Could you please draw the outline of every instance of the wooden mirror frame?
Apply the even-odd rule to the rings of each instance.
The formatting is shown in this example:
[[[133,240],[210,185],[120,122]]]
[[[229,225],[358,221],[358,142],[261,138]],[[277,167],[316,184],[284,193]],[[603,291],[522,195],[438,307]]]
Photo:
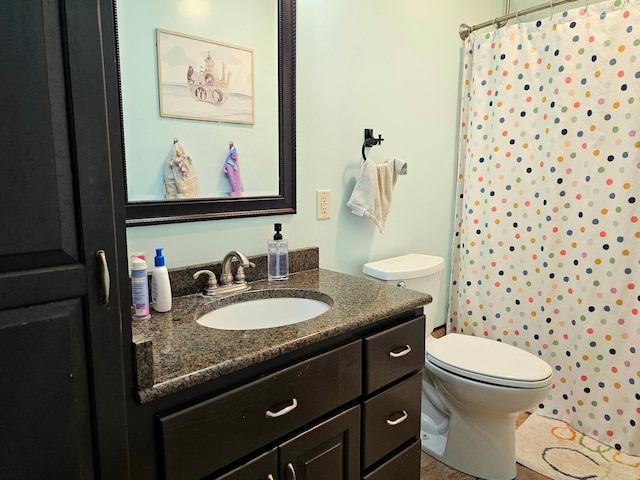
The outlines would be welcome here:
[[[165,200],[134,202],[125,201],[126,226],[137,226],[258,216],[292,214],[296,213],[296,136],[295,87],[295,32],[295,0],[278,0],[278,69],[279,127],[278,131],[279,159],[279,181],[278,194],[270,196],[205,198],[200,199],[169,201]],[[116,41],[116,58],[118,70],[118,92],[120,119],[119,131],[124,166],[126,162],[124,144],[124,136],[119,57],[119,47]],[[117,39],[117,12],[114,16]],[[116,13],[116,5],[114,0],[112,10]],[[126,168],[124,172],[126,189]]]

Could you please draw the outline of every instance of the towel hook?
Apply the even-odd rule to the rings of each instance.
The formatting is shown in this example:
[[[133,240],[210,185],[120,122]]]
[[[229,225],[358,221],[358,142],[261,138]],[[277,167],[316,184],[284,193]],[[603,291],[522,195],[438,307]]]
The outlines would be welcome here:
[[[364,142],[362,148],[362,153],[363,161],[366,161],[365,148],[372,147],[376,145],[380,145],[384,140],[380,134],[377,139],[373,136],[373,129],[364,129]]]
[[[179,142],[178,138],[174,138],[174,139],[173,143],[176,144]]]

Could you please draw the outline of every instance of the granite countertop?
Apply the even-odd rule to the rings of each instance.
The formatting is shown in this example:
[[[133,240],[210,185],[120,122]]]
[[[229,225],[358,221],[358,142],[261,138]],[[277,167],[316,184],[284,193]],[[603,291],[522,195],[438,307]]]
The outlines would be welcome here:
[[[318,292],[330,296],[334,303],[327,312],[315,318],[296,324],[272,328],[234,331],[209,328],[197,324],[195,316],[199,306],[213,299],[199,294],[174,298],[172,310],[164,314],[153,312],[150,320],[133,321],[133,341],[137,375],[139,402],[145,403],[279,356],[423,305],[431,301],[430,295],[324,269],[313,269],[289,275],[289,280],[280,282],[261,280],[250,282],[251,292],[261,292],[266,297],[279,295],[273,290],[292,289],[298,290],[296,296],[318,297]]]

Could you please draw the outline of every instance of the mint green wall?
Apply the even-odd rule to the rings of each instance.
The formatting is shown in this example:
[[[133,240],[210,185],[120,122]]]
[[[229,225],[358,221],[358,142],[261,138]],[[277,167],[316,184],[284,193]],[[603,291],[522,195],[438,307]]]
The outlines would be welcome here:
[[[444,256],[449,265],[456,160],[459,77],[462,42],[458,36],[458,25],[463,22],[473,25],[502,14],[504,6],[503,0],[420,1],[416,0],[297,0],[297,192],[298,214],[288,216],[263,217],[129,228],[127,234],[129,252],[145,251],[150,258],[155,247],[164,247],[168,268],[218,261],[232,248],[250,255],[265,253],[274,222],[281,222],[291,248],[319,246],[321,267],[360,276],[363,262],[413,252]],[[408,175],[398,178],[384,236],[368,219],[356,216],[345,206],[359,174],[364,128],[372,128],[385,139],[382,145],[371,149],[369,158],[379,163],[392,155],[408,162]],[[331,220],[316,221],[315,193],[317,189],[331,189]],[[446,294],[449,274],[447,266],[444,278],[437,324],[444,323]]]

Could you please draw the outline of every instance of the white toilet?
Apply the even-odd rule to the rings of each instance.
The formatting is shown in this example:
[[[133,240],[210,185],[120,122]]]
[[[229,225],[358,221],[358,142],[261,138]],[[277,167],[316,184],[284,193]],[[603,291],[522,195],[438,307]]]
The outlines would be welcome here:
[[[437,311],[437,300],[440,287],[440,276],[445,261],[440,257],[418,254],[410,254],[365,264],[362,271],[373,279],[427,293],[433,297],[432,303],[425,306],[426,326],[426,347],[422,402],[421,437],[422,450],[451,467],[473,476],[490,480],[513,480],[516,476],[515,441],[515,420],[518,414],[535,407],[550,391],[552,380],[552,368],[540,358],[519,348],[489,339],[461,334],[449,334],[437,339],[431,336]]]

